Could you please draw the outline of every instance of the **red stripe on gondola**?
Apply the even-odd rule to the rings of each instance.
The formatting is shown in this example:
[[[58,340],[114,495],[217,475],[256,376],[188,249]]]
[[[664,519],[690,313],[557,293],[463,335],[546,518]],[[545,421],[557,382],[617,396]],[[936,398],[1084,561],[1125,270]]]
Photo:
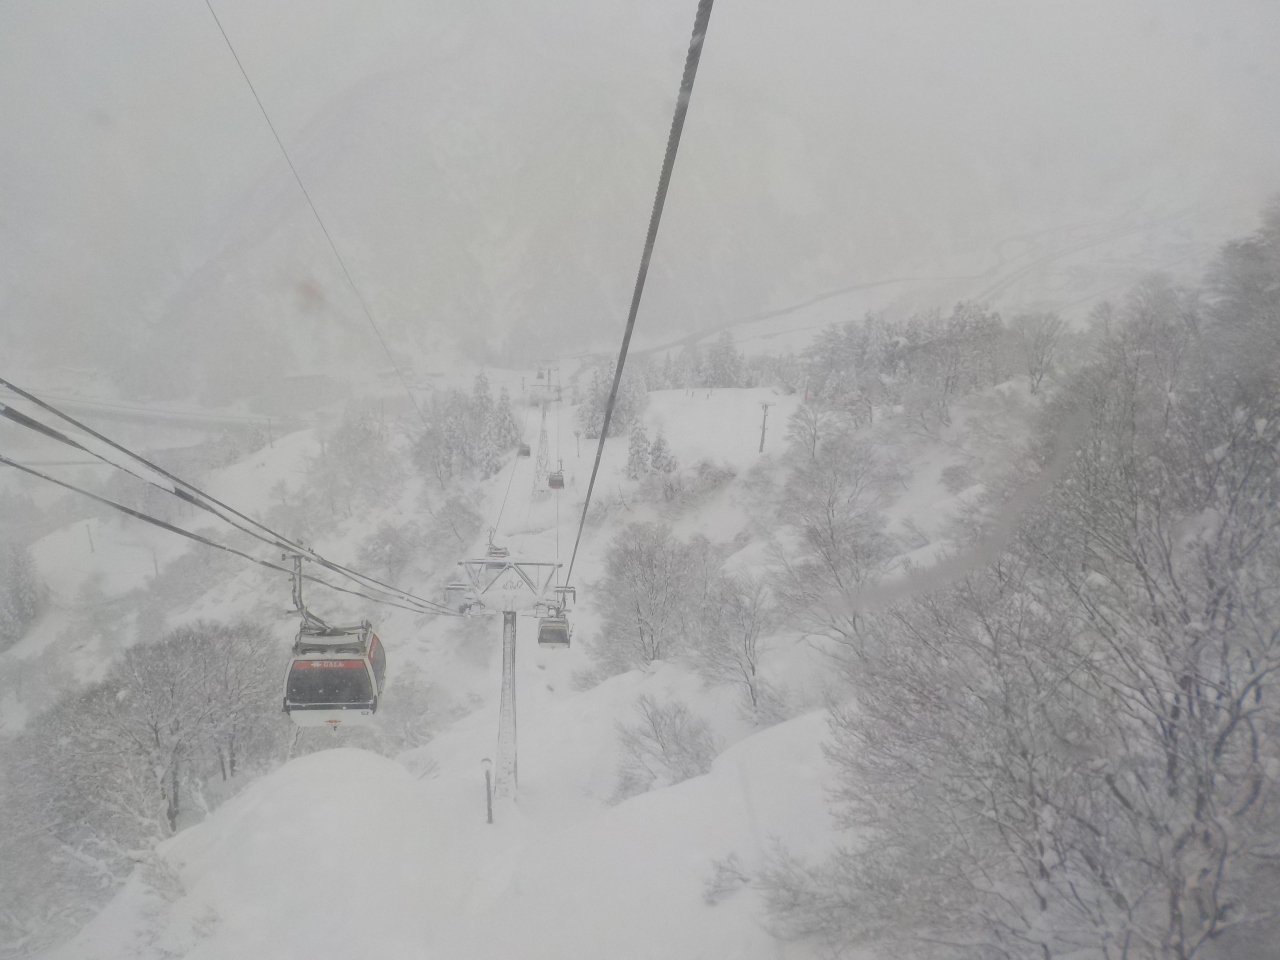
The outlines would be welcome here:
[[[294,662],[294,669],[330,669],[334,668],[349,669],[357,669],[364,668],[366,662],[362,660],[300,660]]]

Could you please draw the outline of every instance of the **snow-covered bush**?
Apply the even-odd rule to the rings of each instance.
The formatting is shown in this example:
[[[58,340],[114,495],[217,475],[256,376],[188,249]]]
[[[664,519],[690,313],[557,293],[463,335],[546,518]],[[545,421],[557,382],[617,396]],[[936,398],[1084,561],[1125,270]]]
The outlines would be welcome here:
[[[631,724],[618,724],[618,732],[621,757],[614,801],[619,802],[655,788],[675,784],[710,771],[711,765],[721,748],[708,723],[678,701],[662,703],[645,694],[635,703],[636,720]]]
[[[641,485],[641,492],[645,499],[664,502],[664,514],[676,515],[723,488],[735,478],[736,472],[732,466],[705,459],[698,462],[688,469],[680,470],[673,456],[667,453],[664,445],[659,448],[658,462],[669,469],[655,469]],[[663,439],[660,434],[654,445]]]

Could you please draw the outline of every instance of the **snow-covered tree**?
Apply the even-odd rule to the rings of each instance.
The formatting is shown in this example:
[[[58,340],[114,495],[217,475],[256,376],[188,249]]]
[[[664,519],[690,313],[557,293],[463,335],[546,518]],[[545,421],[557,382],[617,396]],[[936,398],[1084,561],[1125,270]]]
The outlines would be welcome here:
[[[1236,351],[1278,358],[1280,337],[1252,311],[1280,286],[1280,256],[1267,287],[1254,260],[1237,290],[1219,289],[1206,312],[1195,293],[1154,281],[1134,290],[1120,310],[1103,313],[1095,355],[1049,405],[1040,435],[1010,492],[989,504],[993,515],[1005,514],[1026,488],[1041,490],[1009,539],[966,543],[972,562],[959,578],[864,613],[846,658],[850,703],[834,713],[830,756],[838,772],[840,821],[857,832],[857,848],[816,866],[781,859],[763,883],[780,925],[844,948],[866,943],[901,957],[1117,957],[1182,960],[1213,956],[1241,924],[1274,922],[1275,861],[1280,820],[1280,533],[1280,409],[1274,367],[1254,366],[1237,379]],[[1221,304],[1250,303],[1239,315]]]
[[[816,456],[798,466],[784,488],[778,517],[793,528],[796,538],[794,551],[780,551],[776,588],[779,597],[802,627],[847,643],[855,641],[857,634],[856,597],[880,576],[891,551],[883,530],[886,521],[879,507],[881,496],[878,488],[885,468],[872,447],[838,438],[821,445]]]
[[[675,656],[697,632],[718,561],[708,541],[696,539],[686,544],[674,537],[668,527],[652,524],[631,524],[619,532],[611,544],[605,559],[605,575],[598,593],[603,622],[598,638],[590,645],[593,658],[604,673],[616,673]]]
[[[847,418],[838,411],[824,406],[815,400],[801,404],[789,419],[787,429],[787,440],[807,457],[812,460],[816,458],[818,449],[822,443],[842,433],[848,426]]]
[[[278,702],[281,659],[276,642],[254,625],[195,623],[172,632],[159,641],[131,646],[101,681],[61,699],[5,744],[0,771],[0,801],[6,813],[0,824],[0,942],[26,936],[31,947],[68,932],[113,893],[136,868],[152,861],[154,847],[182,824],[183,819],[229,793],[238,775],[281,757],[286,739]]]
[[[488,378],[481,373],[476,375],[470,395],[454,390],[435,394],[423,413],[429,425],[414,439],[412,455],[414,462],[444,490],[452,481],[473,474],[487,478],[499,469],[502,459],[520,440],[520,428],[511,411],[509,395],[503,387],[496,402],[491,397]]]
[[[1002,366],[1004,329],[997,315],[977,305],[960,302],[948,315],[936,310],[895,321],[869,314],[861,323],[851,322],[824,330],[802,356],[805,371],[807,399],[848,413],[858,423],[869,422],[875,404],[902,405],[915,428],[930,434],[949,424],[951,404],[966,394],[997,382],[1005,373]]]
[[[750,714],[758,715],[769,695],[760,673],[761,660],[765,652],[768,636],[778,625],[778,612],[767,584],[760,578],[742,574],[717,577],[710,592],[704,625],[694,645],[693,657],[696,668],[712,683],[732,684],[741,688]]]
[[[520,426],[513,414],[507,388],[503,386],[493,410],[489,430],[489,441],[491,448],[502,454],[515,447],[521,440]]]
[[[35,940],[68,928],[120,885],[139,864],[148,862],[156,844],[174,832],[188,812],[227,792],[221,782],[282,754],[285,726],[278,705],[281,653],[273,640],[255,625],[195,623],[172,632],[158,641],[131,646],[101,681],[66,697],[31,722],[5,748],[0,794],[6,814],[0,821],[0,849],[5,867],[0,873],[0,932],[27,929]],[[21,880],[26,889],[11,887],[10,880]]]

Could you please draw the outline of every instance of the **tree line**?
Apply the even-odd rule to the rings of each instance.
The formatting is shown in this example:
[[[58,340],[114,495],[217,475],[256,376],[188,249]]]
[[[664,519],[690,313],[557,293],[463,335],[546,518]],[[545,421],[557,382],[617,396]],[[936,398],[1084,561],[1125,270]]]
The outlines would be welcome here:
[[[828,754],[837,775],[836,808],[848,845],[820,864],[779,857],[762,881],[780,931],[819,939],[835,951],[873,944],[906,958],[1177,958],[1259,954],[1243,940],[1250,925],[1274,921],[1280,847],[1280,207],[1272,206],[1258,235],[1227,245],[1200,289],[1153,281],[1094,313],[1090,354],[1062,380],[1044,409],[1035,443],[1013,478],[987,504],[988,515],[1015,521],[1003,538],[982,522],[963,535],[945,583],[927,583],[907,597],[876,599],[878,523],[852,514],[840,538],[866,552],[866,568],[848,550],[848,574],[824,558],[836,542],[836,524],[809,547],[818,567],[793,581],[819,585],[805,600],[815,627],[833,639],[850,697],[834,710]]]
[[[643,412],[648,392],[657,390],[773,387],[787,393],[803,392],[810,418],[849,421],[855,426],[871,423],[877,409],[901,415],[929,435],[950,424],[950,408],[961,396],[1024,373],[1033,395],[1060,362],[1069,338],[1063,319],[1054,312],[1019,311],[1006,320],[997,313],[978,304],[960,302],[948,314],[938,309],[897,319],[875,314],[825,328],[802,353],[742,355],[729,331],[722,331],[707,348],[695,343],[678,354],[666,353],[659,361],[645,354],[628,359],[610,427],[613,435],[627,434]],[[578,392],[580,425],[586,437],[597,439],[617,362],[596,366]]]
[[[590,646],[597,677],[665,660],[685,662],[712,682],[737,684],[747,710],[767,721],[773,691],[760,675],[781,624],[816,639],[835,665],[845,693],[833,704],[828,755],[836,775],[834,809],[847,840],[823,862],[804,862],[779,851],[752,881],[764,893],[777,933],[817,940],[833,953],[874,948],[909,958],[1136,958],[1170,960],[1257,954],[1276,921],[1274,891],[1280,883],[1280,205],[1274,205],[1257,235],[1227,245],[1198,289],[1153,279],[1093,313],[1089,333],[1073,343],[1054,314],[1022,314],[1009,323],[971,305],[891,323],[875,319],[828,330],[805,358],[810,397],[789,426],[795,459],[771,501],[777,534],[768,574],[752,580],[723,570],[731,546],[678,537],[661,524],[631,524],[615,535],[598,592],[602,626]],[[897,562],[905,546],[887,531],[883,508],[898,471],[861,428],[880,416],[936,434],[960,397],[1019,372],[1044,399],[1027,453],[953,532],[954,552],[927,576],[915,578]],[[705,771],[717,745],[705,724],[682,704],[646,701],[622,729],[621,796]]]

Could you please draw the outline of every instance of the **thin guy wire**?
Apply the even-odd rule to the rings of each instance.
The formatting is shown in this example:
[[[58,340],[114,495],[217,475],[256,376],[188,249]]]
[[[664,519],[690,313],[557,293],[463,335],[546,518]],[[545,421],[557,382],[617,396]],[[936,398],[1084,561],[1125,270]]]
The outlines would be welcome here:
[[[398,379],[423,423],[424,427],[429,426],[424,413],[409,388],[381,332],[373,318],[364,298],[361,294],[290,157],[246,70],[214,9],[210,0],[204,1],[238,66],[299,187],[337,260],[370,325],[373,329]]]
[[[712,7],[714,0],[700,0],[660,177],[643,252],[609,398],[606,407],[597,450],[565,583],[570,582],[605,444],[650,262],[684,124]]]

